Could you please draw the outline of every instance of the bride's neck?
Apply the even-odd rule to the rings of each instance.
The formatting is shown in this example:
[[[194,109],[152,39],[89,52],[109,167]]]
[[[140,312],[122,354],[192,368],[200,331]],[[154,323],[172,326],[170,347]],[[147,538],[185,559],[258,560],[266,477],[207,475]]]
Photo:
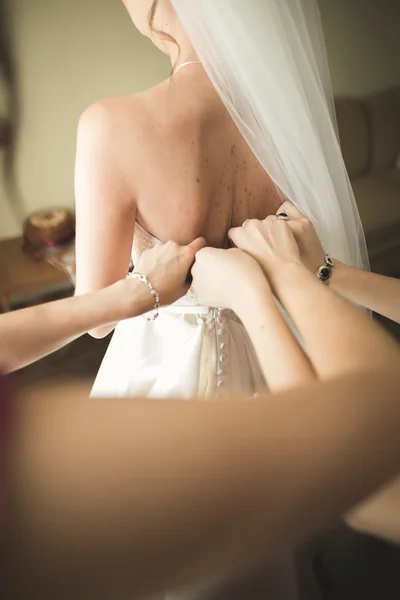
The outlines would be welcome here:
[[[171,62],[171,66],[175,68],[185,62],[195,61],[199,60],[198,56],[189,41],[190,40],[183,40],[182,42],[177,40],[176,43],[172,42],[168,42],[167,52],[169,56]]]

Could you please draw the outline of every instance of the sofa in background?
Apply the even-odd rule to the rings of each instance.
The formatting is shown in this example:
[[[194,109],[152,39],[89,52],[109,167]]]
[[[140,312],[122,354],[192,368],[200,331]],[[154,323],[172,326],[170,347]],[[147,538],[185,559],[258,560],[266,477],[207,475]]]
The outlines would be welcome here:
[[[372,269],[385,275],[400,276],[400,87],[396,87],[362,98],[336,98],[335,103],[341,148],[365,231]]]

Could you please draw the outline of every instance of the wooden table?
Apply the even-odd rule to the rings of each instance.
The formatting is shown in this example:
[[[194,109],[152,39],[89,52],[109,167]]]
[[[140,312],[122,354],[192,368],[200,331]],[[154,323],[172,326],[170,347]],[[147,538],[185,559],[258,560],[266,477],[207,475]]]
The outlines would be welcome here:
[[[64,289],[72,288],[72,284],[67,274],[44,261],[31,258],[24,253],[21,248],[21,237],[0,240],[0,312],[8,312],[12,307],[11,299],[13,295],[22,295],[39,294],[43,291],[50,288],[55,289]]]

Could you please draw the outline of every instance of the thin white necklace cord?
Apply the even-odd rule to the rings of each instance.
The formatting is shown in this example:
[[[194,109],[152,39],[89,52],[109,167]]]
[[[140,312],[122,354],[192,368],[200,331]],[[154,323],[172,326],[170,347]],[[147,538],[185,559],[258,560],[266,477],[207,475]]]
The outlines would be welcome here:
[[[182,63],[174,70],[173,74],[179,73],[177,72],[184,67],[189,65],[200,64],[200,65],[202,64],[201,61],[186,61]]]

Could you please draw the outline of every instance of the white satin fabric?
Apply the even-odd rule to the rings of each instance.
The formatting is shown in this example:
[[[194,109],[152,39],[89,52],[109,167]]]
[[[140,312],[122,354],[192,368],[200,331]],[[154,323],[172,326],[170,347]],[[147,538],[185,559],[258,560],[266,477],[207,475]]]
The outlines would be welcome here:
[[[233,392],[250,396],[265,389],[265,383],[251,342],[242,324],[231,311],[221,311],[199,305],[193,293],[189,290],[188,294],[171,306],[160,310],[159,318],[155,321],[147,321],[143,316],[124,321],[118,324],[92,389],[92,396],[99,397],[145,396],[151,398],[177,397],[182,398],[221,396]],[[134,264],[141,252],[159,242],[138,224],[136,224],[132,256]]]
[[[145,396],[149,398],[166,398],[171,397],[189,399],[197,396],[206,397],[218,396],[222,398],[232,392],[249,396],[266,389],[265,381],[251,342],[242,324],[231,311],[221,311],[199,305],[190,289],[188,294],[173,305],[160,311],[160,317],[155,321],[147,321],[142,316],[118,323],[91,392],[92,397],[106,397]],[[289,552],[268,560],[267,564],[256,572],[233,581],[212,581],[193,588],[167,593],[155,600],[297,600],[296,581],[292,557]],[[134,265],[142,252],[160,242],[137,223],[135,229],[132,257]]]

